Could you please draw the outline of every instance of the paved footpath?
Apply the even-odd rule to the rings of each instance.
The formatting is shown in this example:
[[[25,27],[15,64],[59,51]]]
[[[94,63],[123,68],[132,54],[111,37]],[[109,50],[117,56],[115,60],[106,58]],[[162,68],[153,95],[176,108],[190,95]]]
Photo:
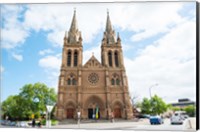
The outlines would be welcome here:
[[[95,129],[100,130],[104,129],[110,130],[108,129],[117,130],[144,130],[161,131],[165,130],[172,131],[170,130],[183,131],[194,131],[196,126],[195,125],[195,120],[196,119],[193,118],[189,119],[191,124],[190,125],[188,120],[187,120],[182,124],[184,125],[171,125],[169,119],[165,119],[164,122],[164,124],[158,125],[150,125],[149,121],[148,119],[144,119],[137,121],[115,121],[114,123],[110,122],[99,122],[89,123],[71,124],[61,124],[56,126],[52,126],[51,128],[55,128],[80,129]]]

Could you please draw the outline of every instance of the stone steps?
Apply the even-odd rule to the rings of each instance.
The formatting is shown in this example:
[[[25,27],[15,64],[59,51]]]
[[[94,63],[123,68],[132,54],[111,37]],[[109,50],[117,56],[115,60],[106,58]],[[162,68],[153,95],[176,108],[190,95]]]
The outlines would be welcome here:
[[[101,119],[96,120],[90,119],[83,119],[80,121],[82,124],[87,123],[106,123],[107,121],[107,123],[111,122],[111,120]],[[77,120],[75,119],[66,119],[59,122],[60,125],[69,124],[77,124]],[[137,122],[138,120],[138,119],[124,120],[126,119],[114,119],[115,122]]]

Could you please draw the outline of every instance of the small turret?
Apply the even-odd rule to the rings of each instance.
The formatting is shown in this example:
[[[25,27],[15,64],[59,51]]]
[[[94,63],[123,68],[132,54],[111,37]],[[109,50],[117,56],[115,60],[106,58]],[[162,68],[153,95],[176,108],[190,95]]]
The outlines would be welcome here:
[[[120,44],[121,40],[119,33],[118,31],[117,38],[117,42],[119,42]]]

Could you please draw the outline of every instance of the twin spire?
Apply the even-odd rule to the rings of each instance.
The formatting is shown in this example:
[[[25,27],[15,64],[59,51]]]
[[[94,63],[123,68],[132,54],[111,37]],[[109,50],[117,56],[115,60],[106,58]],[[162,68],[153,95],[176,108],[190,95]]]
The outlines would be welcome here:
[[[72,32],[74,32],[78,30],[77,20],[76,19],[76,9],[74,9],[74,13],[71,25],[70,30]]]
[[[82,41],[81,34],[78,30],[78,26],[76,16],[76,9],[74,9],[74,12],[71,24],[70,29],[68,33],[68,42],[70,43],[74,43],[79,40],[81,39]],[[111,20],[110,19],[109,12],[107,9],[107,15],[106,28],[104,33],[104,37],[103,39],[107,38],[106,39],[108,44],[115,43],[115,33],[112,28]],[[120,40],[119,35],[118,33],[117,40],[117,41]],[[67,38],[67,33],[65,33],[65,38]]]
[[[112,33],[112,27],[109,15],[109,11],[107,11],[107,15],[106,28],[106,32],[110,33],[111,31]]]

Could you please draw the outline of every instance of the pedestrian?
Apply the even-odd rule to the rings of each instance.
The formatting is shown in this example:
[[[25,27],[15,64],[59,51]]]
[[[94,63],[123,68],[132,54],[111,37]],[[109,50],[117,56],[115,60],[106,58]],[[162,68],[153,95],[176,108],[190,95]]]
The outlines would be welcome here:
[[[32,121],[32,127],[35,127],[35,123],[36,123],[34,118]]]
[[[41,121],[38,122],[38,127],[41,128]]]
[[[114,123],[114,114],[115,113],[111,112],[111,122]]]

